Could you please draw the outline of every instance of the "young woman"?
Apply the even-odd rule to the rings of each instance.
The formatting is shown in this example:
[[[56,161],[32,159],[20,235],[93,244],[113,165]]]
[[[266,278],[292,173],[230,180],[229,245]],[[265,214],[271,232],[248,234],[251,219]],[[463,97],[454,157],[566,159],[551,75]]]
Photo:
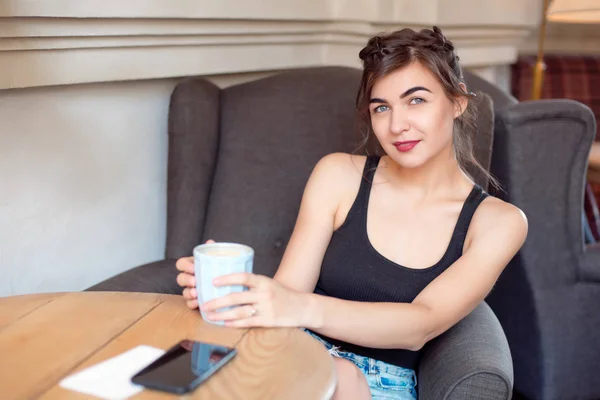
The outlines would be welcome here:
[[[215,320],[225,320],[228,326],[303,327],[335,356],[338,378],[335,399],[416,399],[416,373],[420,350],[428,341],[444,332],[472,311],[488,294],[502,271],[525,241],[528,221],[519,209],[487,194],[465,173],[468,164],[481,168],[472,154],[474,110],[473,95],[467,90],[453,45],[436,27],[418,32],[406,29],[372,38],[359,54],[365,68],[357,99],[357,108],[371,134],[375,135],[385,155],[368,157],[337,153],[326,156],[315,166],[305,189],[296,225],[278,270],[274,278],[251,274],[228,275],[216,280],[217,285],[241,284],[250,287],[249,291],[234,294],[200,305]],[[193,271],[193,258],[178,259],[178,282],[189,307],[198,307]],[[228,311],[216,312],[220,307],[241,305]]]

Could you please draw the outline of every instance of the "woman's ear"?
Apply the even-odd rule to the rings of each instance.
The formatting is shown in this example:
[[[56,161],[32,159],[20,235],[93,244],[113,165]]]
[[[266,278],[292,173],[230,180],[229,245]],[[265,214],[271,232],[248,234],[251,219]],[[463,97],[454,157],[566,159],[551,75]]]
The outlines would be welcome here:
[[[458,96],[458,97],[455,102],[454,113],[454,118],[457,118],[461,116],[467,108],[469,100],[466,96]],[[459,84],[464,93],[466,94],[468,93],[467,88],[465,84],[461,82],[460,84]]]

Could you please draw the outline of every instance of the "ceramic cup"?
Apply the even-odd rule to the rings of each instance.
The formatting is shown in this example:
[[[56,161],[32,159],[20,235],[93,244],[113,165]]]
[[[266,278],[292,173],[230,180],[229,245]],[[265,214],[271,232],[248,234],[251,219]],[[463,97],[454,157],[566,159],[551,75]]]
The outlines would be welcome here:
[[[195,268],[196,287],[199,305],[216,298],[221,297],[233,292],[247,291],[247,287],[239,285],[225,286],[217,287],[212,284],[213,279],[227,274],[245,272],[251,273],[253,269],[254,250],[250,247],[242,244],[234,243],[226,243],[221,242],[217,243],[203,244],[195,247],[193,251]],[[213,323],[223,324],[223,322],[207,321],[205,314],[201,311],[202,316],[205,321]]]

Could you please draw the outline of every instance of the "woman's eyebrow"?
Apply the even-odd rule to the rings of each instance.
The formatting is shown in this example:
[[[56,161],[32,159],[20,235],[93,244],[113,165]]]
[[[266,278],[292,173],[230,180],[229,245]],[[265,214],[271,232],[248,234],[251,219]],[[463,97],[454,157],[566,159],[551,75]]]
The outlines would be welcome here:
[[[430,93],[432,93],[430,90],[425,87],[421,86],[416,86],[409,89],[399,96],[402,99],[418,91],[426,91]],[[379,98],[372,98],[369,100],[369,104],[376,103],[383,104],[387,104],[387,101],[383,99]]]
[[[409,89],[401,95],[400,96],[401,100],[402,99],[418,91],[426,91],[430,93],[432,93],[430,90],[422,86],[416,86]]]
[[[377,98],[372,98],[369,100],[369,104],[376,103],[385,104],[388,102],[383,99]]]

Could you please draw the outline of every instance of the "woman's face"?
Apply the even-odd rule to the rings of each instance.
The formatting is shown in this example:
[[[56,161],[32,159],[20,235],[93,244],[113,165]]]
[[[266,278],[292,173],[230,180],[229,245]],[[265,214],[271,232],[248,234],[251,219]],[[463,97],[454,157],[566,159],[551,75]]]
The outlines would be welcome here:
[[[461,99],[458,104],[453,103],[445,94],[441,85],[435,76],[418,61],[404,68],[393,72],[378,80],[372,88],[369,107],[372,128],[385,152],[403,168],[416,168],[437,157],[454,157],[452,147],[454,118],[458,117],[466,107],[466,99]]]

